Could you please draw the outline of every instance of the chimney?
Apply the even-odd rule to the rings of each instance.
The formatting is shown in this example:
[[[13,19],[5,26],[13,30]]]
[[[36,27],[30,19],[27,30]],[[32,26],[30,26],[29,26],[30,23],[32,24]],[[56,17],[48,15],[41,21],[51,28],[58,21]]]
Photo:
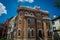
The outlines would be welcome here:
[[[53,18],[56,18],[57,16],[58,15],[54,14]]]

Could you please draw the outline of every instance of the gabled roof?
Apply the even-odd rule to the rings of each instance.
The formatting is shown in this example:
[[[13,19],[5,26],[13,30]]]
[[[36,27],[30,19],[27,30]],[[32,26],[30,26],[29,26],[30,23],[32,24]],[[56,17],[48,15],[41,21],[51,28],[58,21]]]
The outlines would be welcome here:
[[[10,21],[16,18],[16,16],[12,16],[12,17],[7,20]]]
[[[60,19],[60,15],[59,17],[57,17],[51,20],[54,21]]]
[[[12,17],[7,20],[9,21],[15,16],[12,16]]]

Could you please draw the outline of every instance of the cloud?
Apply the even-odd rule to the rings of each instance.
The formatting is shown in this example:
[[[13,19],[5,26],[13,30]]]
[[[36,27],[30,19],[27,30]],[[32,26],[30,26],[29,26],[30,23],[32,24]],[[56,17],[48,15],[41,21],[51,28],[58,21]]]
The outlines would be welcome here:
[[[7,10],[4,8],[6,8],[1,2],[0,4],[0,16],[3,14],[7,14]]]
[[[18,2],[26,2],[33,3],[35,1],[33,0],[18,0]]]

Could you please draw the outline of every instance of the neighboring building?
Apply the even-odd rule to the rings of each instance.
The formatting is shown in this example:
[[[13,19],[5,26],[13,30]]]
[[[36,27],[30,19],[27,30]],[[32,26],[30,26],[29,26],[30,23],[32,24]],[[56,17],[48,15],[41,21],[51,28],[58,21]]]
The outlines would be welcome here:
[[[8,19],[8,24],[9,22],[8,27],[7,38],[7,40],[13,40],[14,38],[14,30],[15,18],[17,16],[13,16],[15,17],[10,17],[12,18]]]
[[[7,20],[6,22],[2,23],[0,26],[0,37],[3,38],[7,36],[8,26]]]
[[[53,36],[54,40],[60,40],[60,16],[58,16],[54,15],[54,19],[53,17],[52,22],[53,34],[54,38]]]
[[[2,30],[3,28],[2,32],[2,36],[3,38],[7,36],[8,26],[7,22],[2,24]]]
[[[52,28],[50,24],[52,23],[50,23],[49,12],[48,11],[44,11],[36,7],[35,9],[25,7],[21,7],[19,4],[18,7],[17,12],[18,14],[15,19],[15,28],[17,28],[13,31],[15,31],[14,35],[15,33],[15,37],[14,38],[18,40],[37,40],[41,38],[43,39],[44,38],[46,40],[48,40],[48,35],[49,37],[48,32],[50,29],[51,31],[51,27]]]
[[[60,16],[57,17],[55,14],[54,17],[52,20],[52,24],[53,30],[58,30],[60,27]]]
[[[0,38],[2,38],[2,24],[0,24]]]

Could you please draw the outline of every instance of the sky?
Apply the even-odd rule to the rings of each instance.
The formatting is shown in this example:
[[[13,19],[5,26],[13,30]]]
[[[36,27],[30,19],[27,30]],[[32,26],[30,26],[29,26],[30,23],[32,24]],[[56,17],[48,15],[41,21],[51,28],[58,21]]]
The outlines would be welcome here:
[[[54,1],[56,0],[0,0],[0,23],[6,22],[5,21],[13,16],[16,16],[17,15],[17,11],[16,11],[18,7],[18,4],[22,5],[20,6],[25,6],[32,7],[32,8],[36,6],[39,7],[40,7],[40,9],[44,10],[49,12],[50,16],[50,18],[53,18],[53,15],[56,14],[58,16],[60,16],[60,9],[59,9],[55,7],[54,6]],[[58,0],[58,1],[59,1],[60,0]]]

